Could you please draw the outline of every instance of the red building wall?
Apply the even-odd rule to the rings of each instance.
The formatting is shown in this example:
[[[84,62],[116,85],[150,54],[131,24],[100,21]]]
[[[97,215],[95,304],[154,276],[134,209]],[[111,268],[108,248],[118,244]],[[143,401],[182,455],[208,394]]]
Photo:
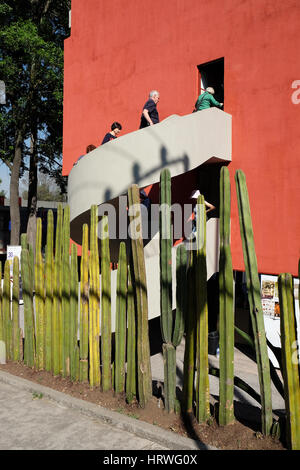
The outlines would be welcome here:
[[[151,89],[159,89],[161,98],[158,106],[161,120],[172,114],[187,114],[192,111],[198,92],[198,74],[197,65],[224,57],[224,95],[225,111],[232,115],[232,162],[229,167],[232,185],[232,251],[234,268],[244,270],[235,191],[234,172],[240,167],[246,175],[250,200],[259,272],[276,274],[285,270],[296,275],[298,267],[300,228],[299,208],[300,124],[300,104],[293,103],[291,96],[297,92],[292,87],[293,82],[300,78],[300,38],[299,25],[300,5],[299,0],[157,0],[116,0],[109,2],[94,0],[72,0],[72,19],[71,36],[65,42],[64,136],[63,153],[63,172],[68,175],[74,162],[84,152],[88,143],[98,145],[114,120],[122,122],[124,134],[138,128],[142,107]]]

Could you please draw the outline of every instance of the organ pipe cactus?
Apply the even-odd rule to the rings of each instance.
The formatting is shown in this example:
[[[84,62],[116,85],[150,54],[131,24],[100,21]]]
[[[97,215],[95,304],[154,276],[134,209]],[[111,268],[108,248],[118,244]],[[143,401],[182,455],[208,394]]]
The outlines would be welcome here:
[[[12,309],[12,359],[15,361],[21,361],[21,349],[22,335],[22,331],[19,325],[19,299],[20,295],[19,282],[20,271],[19,266],[19,261],[18,257],[14,257],[13,262],[13,286]]]
[[[42,229],[41,218],[37,218],[37,231],[36,238],[35,261],[35,301],[36,323],[36,366],[38,370],[44,369],[45,361],[45,321],[44,298],[44,265],[42,257],[41,249],[42,237]]]
[[[7,359],[12,359],[12,324],[10,302],[10,264],[8,260],[5,263],[4,269],[3,292],[3,301],[2,305],[3,311],[3,334],[6,345],[6,355]]]
[[[59,357],[59,373],[63,373],[64,353],[63,343],[64,337],[64,327],[62,305],[62,296],[63,274],[62,255],[63,257],[63,209],[61,204],[58,204],[57,211],[56,237],[55,244],[55,260],[57,272],[56,287],[56,308],[59,308],[56,312],[56,316],[58,323],[56,327],[58,345]]]
[[[61,368],[61,324],[60,320],[61,312],[61,296],[60,283],[61,263],[57,256],[54,261],[53,284],[53,297],[52,320],[52,343],[51,348],[52,366],[53,374],[56,376],[60,374]]]
[[[172,300],[172,238],[171,215],[171,177],[168,169],[161,171],[160,180],[160,216],[159,220],[160,224],[160,266],[161,316],[160,318],[163,343],[164,379],[164,389],[165,409],[169,412],[173,412],[175,407],[176,385],[176,351],[172,343],[173,323]]]
[[[88,264],[88,225],[84,223],[83,228],[82,243],[81,266],[80,296],[80,371],[79,373],[80,381],[84,382],[88,382],[88,316],[89,318],[88,310],[89,306],[88,302],[89,296]]]
[[[172,314],[172,238],[171,215],[171,180],[170,171],[167,169],[161,172],[160,179],[160,212],[159,216],[160,230],[160,279],[161,301],[161,328],[163,340],[165,344],[172,342],[173,317]]]
[[[52,371],[52,344],[53,338],[52,325],[53,303],[53,293],[54,271],[53,243],[54,238],[54,226],[53,213],[50,209],[47,214],[47,232],[45,260],[45,330],[46,328],[45,337],[45,367],[47,371]]]
[[[57,212],[57,216],[55,240],[55,258],[53,262],[53,300],[52,321],[51,325],[52,333],[52,345],[51,349],[52,359],[52,369],[55,376],[61,373],[63,368],[63,329],[62,306],[62,251],[63,243],[62,245],[63,237],[63,212],[62,205],[58,203]]]
[[[185,412],[192,413],[193,409],[195,367],[195,348],[196,328],[195,313],[196,309],[195,294],[196,287],[195,278],[195,255],[192,249],[192,239],[189,242],[190,247],[189,252],[189,256],[187,272],[187,302],[186,325],[185,350],[184,353],[184,368],[183,372],[184,376],[183,385],[183,408]]]
[[[128,330],[127,353],[127,365],[126,388],[126,398],[129,404],[133,399],[136,394],[136,326],[135,311],[134,298],[133,287],[131,277],[131,272],[128,268],[128,280],[127,303],[127,314]]]
[[[185,247],[183,246],[178,247],[176,257],[176,267],[177,287],[176,296],[177,304],[174,322],[172,308],[172,243],[171,210],[171,180],[170,171],[166,169],[161,172],[160,183],[160,274],[161,296],[161,327],[163,340],[164,374],[164,389],[165,407],[168,412],[173,412],[175,407],[176,393],[176,347],[180,344],[183,334],[184,328],[185,304],[186,280],[186,269],[187,259]]]
[[[26,233],[22,233],[20,238],[21,240],[21,248],[24,249],[28,249],[28,242],[27,235]]]
[[[70,375],[70,323],[71,325],[70,316],[70,210],[69,206],[65,206],[63,220],[63,235],[62,258],[62,309],[63,339],[62,344],[63,350],[62,359],[63,357],[62,370],[63,376],[65,377]]]
[[[209,384],[208,345],[208,318],[207,295],[207,280],[206,257],[206,217],[204,197],[200,195],[197,200],[197,213],[196,218],[197,240],[196,267],[196,309],[197,321],[196,354],[197,379],[196,392],[196,415],[198,422],[206,422],[210,416],[209,393]]]
[[[112,385],[111,356],[111,275],[110,260],[109,237],[109,233],[108,220],[107,216],[103,216],[101,223],[101,299],[101,331],[102,375],[102,387],[103,391],[107,391],[111,389]]]
[[[262,433],[269,436],[272,426],[272,409],[271,386],[270,369],[264,323],[260,292],[260,287],[255,249],[251,216],[248,194],[245,175],[241,170],[237,170],[235,176],[239,214],[240,229],[243,249],[244,262],[246,273],[249,306],[255,345],[261,396],[262,400]]]
[[[300,390],[299,365],[297,351],[296,325],[293,290],[293,281],[292,276],[288,273],[281,273],[278,279],[280,310],[280,325],[282,353],[282,368],[284,383],[284,391],[287,419],[287,439],[288,445],[291,450],[300,450]]]
[[[79,359],[78,336],[78,279],[77,256],[77,249],[76,245],[72,244],[71,251],[71,265],[70,288],[70,353],[70,374],[72,380],[79,380]]]
[[[147,288],[146,274],[143,243],[142,232],[142,224],[140,202],[139,189],[137,185],[132,185],[128,190],[129,211],[128,209],[130,224],[131,248],[132,252],[133,274],[132,282],[133,282],[137,316],[137,361],[138,383],[138,393],[140,406],[145,408],[152,395],[152,382],[150,358],[150,350],[148,324],[148,311]]]
[[[33,295],[30,269],[31,271],[29,256],[29,249],[22,249],[21,254],[21,268],[22,288],[22,292],[24,303],[24,334],[25,338],[24,345],[24,363],[30,367],[35,367],[35,324],[33,304]]]
[[[62,251],[63,243],[62,245],[63,239],[63,211],[62,204],[58,204],[57,211],[56,233],[55,236],[55,255],[56,259],[61,258],[62,256]]]
[[[100,363],[99,340],[99,319],[98,321],[100,300],[99,293],[99,286],[100,282],[99,275],[98,247],[97,226],[97,206],[93,205],[91,209],[90,238],[90,248],[89,271],[90,281],[89,304],[89,351],[90,371],[89,378],[91,387],[100,386]]]
[[[187,254],[186,249],[184,245],[180,245],[177,249],[176,254],[176,308],[175,321],[172,341],[175,348],[180,344],[182,339],[185,327],[185,322],[187,306],[187,295],[186,297],[187,289]]]
[[[220,301],[219,314],[220,369],[219,425],[226,425],[234,422],[234,409],[233,405],[234,387],[234,320],[233,289],[233,273],[230,243],[230,186],[229,171],[227,167],[222,167],[220,178],[220,248],[219,271],[219,297]]]
[[[30,268],[29,273],[30,278],[29,279],[30,285],[33,291],[34,287],[34,259],[35,255],[34,254],[34,250],[32,245],[28,243],[28,238],[26,233],[22,233],[24,234],[21,234],[21,245],[22,249],[28,249],[29,253],[29,264]]]
[[[120,393],[124,392],[125,384],[125,364],[126,342],[126,311],[127,289],[127,270],[126,247],[125,242],[120,242],[119,257],[117,276],[117,287],[116,310],[116,319],[115,342],[115,392]]]

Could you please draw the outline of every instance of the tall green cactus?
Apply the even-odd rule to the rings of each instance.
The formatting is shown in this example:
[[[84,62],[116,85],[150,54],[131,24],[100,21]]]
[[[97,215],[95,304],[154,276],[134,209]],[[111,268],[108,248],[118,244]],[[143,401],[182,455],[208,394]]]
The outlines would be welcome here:
[[[101,221],[101,302],[101,349],[102,357],[101,355],[102,363],[102,387],[103,391],[111,390],[112,386],[111,355],[111,283],[110,253],[109,244],[109,236],[108,217],[104,215]]]
[[[34,271],[34,250],[31,244],[28,243],[28,238],[26,233],[22,233],[24,234],[21,234],[21,245],[22,249],[27,249],[29,253],[29,283],[31,287],[30,287],[34,292],[34,276],[35,278]]]
[[[176,310],[174,328],[173,333],[172,342],[175,348],[180,344],[182,339],[185,328],[185,323],[187,307],[187,254],[185,246],[182,244],[177,248],[176,253]]]
[[[127,353],[127,365],[126,388],[126,398],[128,403],[131,403],[133,399],[136,395],[136,351],[136,324],[135,311],[134,298],[133,287],[131,277],[131,271],[132,270],[128,269],[128,280],[127,303],[127,314],[128,330]]]
[[[219,331],[220,353],[220,378],[219,425],[226,425],[234,422],[234,408],[233,404],[234,388],[234,312],[233,297],[234,293],[233,284],[233,273],[230,243],[230,185],[229,172],[228,168],[223,166],[221,170],[220,181],[220,248],[219,271],[219,297],[220,301],[219,312]]]
[[[54,261],[53,286],[53,297],[52,320],[52,343],[51,347],[52,369],[54,375],[56,376],[60,374],[61,370],[61,324],[60,320],[61,312],[61,297],[60,282],[61,264],[60,260],[56,257]]]
[[[164,343],[171,343],[172,341],[173,320],[172,309],[172,244],[171,209],[171,178],[169,169],[166,169],[161,172],[160,179],[160,212],[159,216],[160,230],[160,278],[161,300],[161,330]]]
[[[196,328],[195,313],[196,309],[195,294],[196,289],[195,270],[195,255],[192,249],[192,239],[189,242],[190,247],[189,252],[189,256],[187,272],[187,303],[186,326],[185,351],[184,352],[184,368],[183,375],[184,373],[183,386],[183,408],[185,412],[192,413],[193,409],[194,388],[195,366],[195,348]]]
[[[288,273],[281,273],[278,279],[280,310],[280,325],[282,353],[282,370],[284,382],[284,390],[287,420],[287,439],[288,445],[291,450],[300,450],[300,389],[299,364],[297,354],[296,325],[293,290],[293,281],[292,276]]]
[[[52,358],[52,367],[54,375],[58,375],[62,372],[63,364],[63,329],[62,306],[62,251],[63,243],[62,245],[63,237],[63,211],[62,204],[58,204],[57,211],[57,217],[55,239],[55,258],[53,262],[53,301],[52,322],[51,326],[52,330],[52,346],[51,350]]]
[[[63,274],[63,265],[62,261],[63,253],[63,209],[62,204],[58,204],[57,211],[56,236],[55,237],[55,265],[56,271],[55,276],[56,290],[54,295],[55,303],[55,308],[56,310],[53,316],[57,323],[52,331],[55,331],[56,336],[55,343],[58,342],[56,347],[58,348],[58,358],[54,358],[59,360],[59,373],[63,373],[64,353],[63,341],[64,339],[64,327],[62,307],[62,296]]]
[[[138,185],[132,185],[128,190],[129,211],[131,244],[133,268],[133,279],[134,293],[137,315],[137,359],[138,381],[138,394],[140,406],[145,408],[152,395],[152,381],[150,357],[150,350],[148,324],[148,313],[147,286],[142,231],[142,225],[139,190]]]
[[[89,264],[90,282],[89,305],[89,346],[90,374],[89,378],[91,387],[100,386],[101,377],[100,374],[100,363],[99,340],[99,312],[100,302],[99,287],[100,283],[98,249],[98,242],[97,229],[98,225],[97,206],[93,205],[91,209],[90,238],[90,255]]]
[[[88,302],[89,298],[89,290],[88,267],[88,224],[83,224],[82,247],[81,261],[80,286],[80,371],[79,375],[80,377],[80,381],[84,382],[88,382],[88,316],[89,318],[88,310],[89,306]]]
[[[10,302],[10,264],[8,260],[6,260],[4,268],[3,292],[3,325],[4,337],[6,345],[6,356],[9,361],[12,357],[12,324]]]
[[[19,325],[19,299],[20,295],[19,282],[20,271],[19,266],[19,258],[14,256],[13,263],[13,286],[12,309],[12,359],[15,361],[21,361],[21,351],[22,331]]]
[[[63,209],[62,204],[58,204],[57,211],[56,231],[55,238],[55,255],[56,259],[61,258],[62,258],[63,240]]]
[[[115,392],[120,393],[124,392],[125,386],[125,366],[126,344],[126,312],[127,290],[127,269],[126,246],[124,242],[120,242],[119,257],[117,276],[117,287],[116,310],[115,348]]]
[[[208,318],[207,295],[207,279],[206,256],[206,217],[204,197],[200,195],[197,201],[197,214],[196,218],[197,238],[196,271],[196,304],[197,326],[196,355],[197,378],[196,393],[196,415],[198,422],[206,422],[210,416],[209,391],[209,378],[208,349]]]
[[[172,343],[173,323],[172,300],[172,238],[171,215],[171,178],[169,169],[166,169],[161,172],[160,179],[160,216],[159,220],[160,224],[160,279],[161,301],[161,327],[163,342],[164,378],[164,389],[165,409],[169,412],[173,412],[175,405],[176,377],[176,351]]]
[[[62,259],[62,312],[63,334],[63,342],[62,344],[63,350],[62,359],[63,357],[62,370],[63,376],[65,377],[70,375],[70,323],[71,325],[70,316],[70,243],[70,209],[68,205],[64,206],[63,227],[63,236]]]
[[[176,393],[176,348],[180,343],[183,335],[185,311],[186,271],[187,260],[185,247],[181,246],[177,248],[176,263],[177,290],[176,295],[177,304],[175,318],[173,318],[172,303],[172,246],[171,207],[171,177],[169,169],[166,169],[161,172],[160,179],[160,275],[161,297],[161,328],[163,340],[164,374],[164,389],[165,407],[168,412],[173,412],[175,407]]]
[[[44,283],[44,265],[42,257],[41,249],[42,237],[42,227],[41,218],[37,218],[37,231],[36,238],[35,261],[35,300],[36,322],[36,366],[38,370],[44,369],[45,363],[45,325],[44,292],[45,288]]]
[[[24,303],[24,337],[25,335],[24,344],[24,363],[30,367],[35,367],[35,324],[33,304],[32,276],[28,249],[22,249],[21,254],[21,268],[22,288],[22,292]]]
[[[255,345],[262,403],[262,433],[269,436],[272,426],[272,406],[271,387],[270,368],[265,331],[260,291],[260,287],[254,242],[251,215],[245,175],[241,170],[237,170],[235,176],[237,195],[239,214],[240,228],[247,282],[248,297]]]
[[[77,256],[77,246],[74,244],[72,244],[71,251],[71,260],[70,293],[70,359],[70,374],[72,380],[79,380],[79,359],[78,336],[78,279]]]
[[[53,304],[53,294],[54,272],[53,242],[54,238],[54,226],[53,211],[49,210],[47,214],[47,237],[46,242],[45,265],[45,326],[46,330],[45,335],[45,367],[47,371],[52,371],[52,345],[53,337],[52,326]]]

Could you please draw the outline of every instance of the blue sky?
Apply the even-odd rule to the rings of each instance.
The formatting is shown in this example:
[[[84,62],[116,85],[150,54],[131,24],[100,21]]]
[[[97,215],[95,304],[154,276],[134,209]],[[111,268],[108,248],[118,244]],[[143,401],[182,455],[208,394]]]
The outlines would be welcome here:
[[[8,167],[2,162],[0,162],[0,178],[2,181],[0,185],[0,190],[4,190],[6,194],[6,197],[9,198],[9,193],[10,177],[10,173]]]

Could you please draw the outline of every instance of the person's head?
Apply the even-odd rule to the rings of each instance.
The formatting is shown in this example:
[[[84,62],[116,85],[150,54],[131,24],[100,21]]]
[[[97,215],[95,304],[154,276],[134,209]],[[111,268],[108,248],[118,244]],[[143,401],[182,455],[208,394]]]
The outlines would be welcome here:
[[[159,92],[156,90],[152,90],[149,94],[149,98],[151,98],[155,103],[156,104],[158,103],[160,96]]]
[[[111,130],[114,135],[117,136],[122,129],[122,127],[120,123],[116,122],[114,122],[111,126]]]
[[[96,146],[92,144],[91,144],[89,145],[88,145],[86,149],[86,153],[88,153],[97,148],[96,147]]]
[[[214,88],[210,87],[207,87],[206,90],[207,92],[213,95],[215,93]]]

